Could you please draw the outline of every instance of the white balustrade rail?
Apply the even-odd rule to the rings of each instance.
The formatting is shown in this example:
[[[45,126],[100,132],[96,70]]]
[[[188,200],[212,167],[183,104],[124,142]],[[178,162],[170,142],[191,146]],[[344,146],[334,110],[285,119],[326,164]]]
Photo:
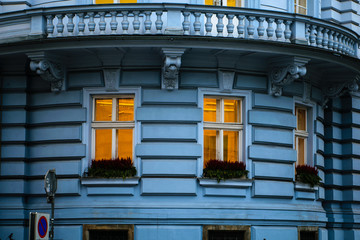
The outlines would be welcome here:
[[[49,38],[73,37],[99,35],[178,35],[208,37],[234,38],[269,41],[273,41],[313,46],[356,57],[358,46],[359,36],[351,30],[336,24],[302,15],[253,9],[176,4],[113,4],[111,5],[98,5],[63,7],[44,9],[30,14],[33,18],[39,14],[47,20],[43,32]]]

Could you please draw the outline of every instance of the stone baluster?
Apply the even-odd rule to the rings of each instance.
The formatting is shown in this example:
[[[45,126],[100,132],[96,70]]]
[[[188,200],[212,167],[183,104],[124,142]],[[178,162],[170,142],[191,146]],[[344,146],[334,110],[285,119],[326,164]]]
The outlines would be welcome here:
[[[233,37],[234,27],[233,21],[234,15],[235,14],[227,14],[228,23],[227,26],[228,37]]]
[[[338,49],[340,53],[344,53],[344,50],[343,52],[344,48],[344,43],[343,42],[344,36],[341,34],[340,33],[338,40],[339,44]]]
[[[94,19],[94,14],[95,16],[94,12],[88,12],[87,14],[89,17],[88,28],[90,32],[90,35],[93,35],[95,30],[95,26],[96,26]]]
[[[292,22],[293,21],[287,20],[285,22],[285,28],[284,32],[285,42],[290,42],[291,34],[290,26]]]
[[[84,19],[84,13],[77,13],[78,19],[79,19],[78,22],[78,35],[84,35],[85,26]]]
[[[156,11],[157,19],[155,23],[156,28],[157,32],[155,33],[159,34],[162,34],[162,30],[163,22],[161,18],[163,13],[162,11]]]
[[[344,50],[347,55],[349,55],[350,51],[349,50],[349,38],[345,37],[344,42]]]
[[[211,20],[213,13],[205,13],[206,19],[205,28],[206,32],[206,36],[211,36],[212,27],[213,25],[211,21]]]
[[[328,47],[329,39],[328,34],[329,30],[325,28],[324,27],[323,34],[323,41],[322,43],[323,47],[327,49]]]
[[[322,33],[323,27],[318,26],[317,29],[316,40],[316,44],[318,47],[322,47],[323,35],[323,31]]]
[[[100,18],[99,24],[100,34],[103,35],[105,34],[106,27],[105,16],[105,12],[99,12]]]
[[[183,25],[184,35],[190,35],[190,22],[189,20],[190,12],[183,12],[184,20],[182,24]]]
[[[309,41],[311,46],[315,46],[316,44],[316,40],[315,42],[316,38],[315,31],[316,26],[315,25],[311,25],[310,28],[310,32]]]
[[[335,32],[334,35],[334,39],[333,50],[338,51],[339,44],[338,39],[338,37],[339,33]]]
[[[63,22],[64,14],[57,14],[56,16],[58,20],[58,22],[56,26],[57,31],[58,35],[59,36],[63,36],[64,25]]]
[[[128,34],[129,25],[128,16],[128,11],[122,11],[123,19],[121,23],[123,32],[123,34]]]
[[[333,50],[334,42],[333,38],[334,32],[333,30],[330,30],[328,35],[329,37],[328,48],[331,50]]]
[[[355,54],[355,49],[354,51],[355,47],[354,45],[355,45],[353,40],[350,40],[349,45],[350,51],[350,55],[354,56]]]
[[[223,35],[223,31],[224,27],[223,20],[224,14],[220,13],[218,13],[216,14],[218,21],[216,25],[217,31],[217,35],[218,37],[222,37]]]
[[[281,41],[283,30],[282,28],[283,20],[279,19],[276,19],[276,21],[277,27],[275,31],[276,36],[277,40],[276,38],[277,41]]]
[[[257,18],[259,25],[257,29],[257,31],[259,39],[263,39],[262,40],[264,39],[265,29],[264,24],[265,18],[263,17],[259,17]]]
[[[151,34],[151,30],[152,22],[150,19],[151,13],[153,12],[149,11],[146,11],[144,12],[145,16],[144,26],[145,28],[145,34]]]
[[[245,16],[239,15],[237,15],[238,23],[237,29],[238,33],[238,37],[241,38],[245,38],[245,24],[244,22]]]
[[[267,18],[267,20],[268,26],[266,30],[267,34],[268,40],[273,40],[274,33],[273,22],[276,20],[272,18]]]
[[[253,23],[255,19],[255,17],[253,16],[247,16],[247,19],[249,22],[247,29],[248,37],[249,39],[253,39],[254,38],[255,28],[255,27]]]
[[[134,18],[133,23],[134,34],[140,34],[140,22],[139,17],[140,11],[133,11]]]
[[[111,23],[110,21],[111,34],[116,34],[118,23],[116,17],[117,17],[117,13],[116,11],[112,11],[110,12],[111,16]]]
[[[200,19],[201,13],[199,12],[194,12],[195,20],[193,24],[195,33],[195,35],[199,36],[200,34],[201,24]]]
[[[48,15],[46,16],[47,20],[47,31],[48,37],[52,37],[54,32],[54,26],[53,22],[54,16],[52,15]]]
[[[69,34],[69,35],[73,36],[74,34],[74,28],[75,26],[73,22],[74,14],[72,13],[68,13],[70,14],[66,14],[66,15],[68,19],[67,27],[67,31]]]

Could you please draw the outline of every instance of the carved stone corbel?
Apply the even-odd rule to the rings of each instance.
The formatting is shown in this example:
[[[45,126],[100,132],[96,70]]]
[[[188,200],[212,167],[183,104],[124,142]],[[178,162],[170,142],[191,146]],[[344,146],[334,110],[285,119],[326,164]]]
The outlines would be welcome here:
[[[186,49],[180,48],[164,48],[162,49],[164,56],[164,63],[162,71],[162,79],[161,88],[164,89],[171,90],[178,89],[179,82],[178,77],[179,71],[181,64],[181,57]]]
[[[356,92],[360,89],[359,88],[358,82],[360,81],[360,77],[358,74],[353,80],[342,82],[344,83],[338,83],[329,85],[323,89],[324,98],[323,100],[322,107],[325,108],[329,100],[333,98],[337,98],[342,96],[347,93],[351,94]]]
[[[62,87],[63,87],[64,77],[64,71],[62,65],[58,62],[54,60],[50,60],[48,56],[43,52],[36,52],[38,53],[34,53],[28,54],[28,55],[31,60],[30,65],[30,69],[38,74],[39,74],[42,79],[51,83],[51,91],[61,91]]]
[[[120,75],[120,69],[118,68],[113,68],[115,69],[110,68],[108,69],[103,69],[104,75],[105,87],[106,91],[115,91],[119,85]]]
[[[295,57],[290,58],[284,58],[272,65],[272,67],[268,75],[270,83],[270,94],[277,96],[281,96],[283,87],[290,84],[301,77],[305,75],[307,71],[305,65],[310,59]]]

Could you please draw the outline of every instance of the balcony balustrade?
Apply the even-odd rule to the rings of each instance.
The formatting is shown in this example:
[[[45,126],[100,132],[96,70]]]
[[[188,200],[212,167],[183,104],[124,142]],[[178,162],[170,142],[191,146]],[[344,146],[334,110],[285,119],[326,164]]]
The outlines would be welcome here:
[[[120,35],[176,35],[212,38],[233,38],[260,41],[270,41],[306,45],[331,51],[358,58],[358,46],[359,36],[351,30],[330,22],[302,15],[254,9],[175,4],[113,4],[109,5],[75,6],[25,10],[20,12],[0,14],[0,43],[17,41],[35,38],[70,38],[87,36]]]

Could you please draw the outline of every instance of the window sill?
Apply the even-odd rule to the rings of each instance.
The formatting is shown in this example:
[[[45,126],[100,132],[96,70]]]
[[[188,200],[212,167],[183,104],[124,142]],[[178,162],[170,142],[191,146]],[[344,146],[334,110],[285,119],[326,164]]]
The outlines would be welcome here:
[[[134,189],[139,183],[140,178],[138,177],[134,177],[132,178],[128,178],[124,179],[120,178],[82,178],[81,181],[81,185],[85,186],[87,189],[87,195],[91,196],[92,195],[117,195],[130,196],[134,196]]]
[[[311,187],[309,184],[299,182],[295,182],[295,187],[294,185],[295,191],[295,195],[296,199],[301,200],[312,200],[312,201],[316,199],[316,195],[319,188],[318,186]]]
[[[248,179],[228,179],[224,181],[223,180],[219,182],[218,183],[216,179],[200,178],[199,179],[199,183],[204,189],[204,196],[223,196],[242,197],[246,197],[247,193],[247,191],[252,185],[252,180]]]

